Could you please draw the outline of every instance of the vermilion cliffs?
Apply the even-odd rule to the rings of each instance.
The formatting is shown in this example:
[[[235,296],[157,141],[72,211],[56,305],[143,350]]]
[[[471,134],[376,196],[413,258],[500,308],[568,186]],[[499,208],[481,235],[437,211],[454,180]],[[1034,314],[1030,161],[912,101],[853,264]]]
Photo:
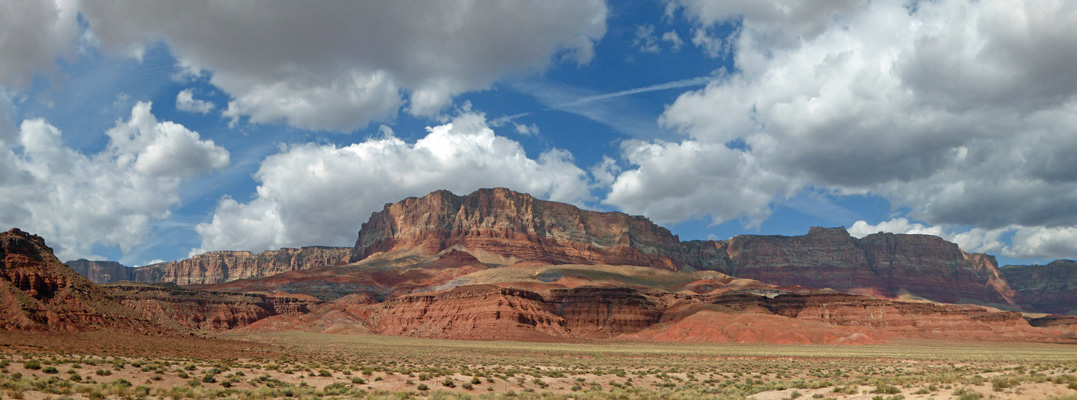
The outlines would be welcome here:
[[[361,227],[354,248],[309,247],[263,252],[212,252],[184,260],[132,269],[113,263],[73,261],[71,267],[104,283],[120,280],[163,282],[154,284],[122,283],[99,287],[58,263],[41,239],[15,230],[6,234],[4,275],[12,288],[5,295],[10,329],[61,327],[68,329],[108,329],[102,319],[138,329],[177,332],[237,330],[247,332],[291,330],[337,333],[355,332],[440,338],[538,340],[630,340],[686,342],[799,343],[873,343],[899,337],[1050,341],[1071,341],[1073,321],[1061,316],[1043,318],[966,303],[987,303],[1017,310],[1069,311],[1074,300],[1066,295],[1070,264],[999,269],[991,255],[965,253],[953,244],[932,236],[877,233],[857,240],[842,228],[812,228],[807,235],[794,237],[740,235],[725,241],[685,241],[644,218],[613,212],[593,212],[503,189],[486,189],[461,197],[443,190],[386,206]],[[46,300],[62,287],[78,287],[79,301],[54,302]],[[83,306],[93,304],[93,310],[49,311],[48,304]],[[116,317],[95,317],[104,310]]]
[[[43,238],[15,229],[0,233],[0,330],[9,329],[44,331],[78,331],[92,329],[105,329],[151,333],[158,333],[164,330],[125,307],[110,296],[107,292],[61,263],[46,244]]]
[[[515,259],[560,264],[564,263],[638,265],[677,270],[716,270],[733,276],[755,279],[774,284],[850,290],[859,289],[893,297],[903,290],[937,301],[950,302],[969,300],[1018,306],[1014,292],[1000,276],[997,264],[990,255],[964,253],[954,244],[933,236],[917,235],[874,234],[860,239],[853,238],[842,228],[812,228],[808,235],[796,237],[740,235],[726,241],[680,241],[676,235],[642,217],[613,212],[601,213],[581,210],[571,205],[541,200],[505,189],[485,189],[462,197],[440,190],[421,198],[406,199],[372,215],[369,222],[363,225],[351,256],[352,263],[374,254],[415,248],[429,254],[457,246]]]
[[[83,259],[68,261],[66,265],[97,283],[109,283],[123,281],[152,282],[164,282],[185,285],[221,283],[243,278],[260,277],[325,265],[341,265],[345,263],[350,252],[349,248],[321,246],[309,246],[300,248],[284,248],[255,254],[249,251],[217,251],[201,254],[184,260],[152,264],[137,268],[127,267],[113,261],[91,261]]]

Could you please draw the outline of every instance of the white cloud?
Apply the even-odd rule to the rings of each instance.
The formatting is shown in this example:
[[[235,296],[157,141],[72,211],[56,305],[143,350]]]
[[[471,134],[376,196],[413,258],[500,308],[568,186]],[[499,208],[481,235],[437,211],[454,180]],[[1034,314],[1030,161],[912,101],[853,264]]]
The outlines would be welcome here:
[[[880,232],[907,234],[920,234],[938,236],[942,237],[946,235],[941,227],[937,226],[928,226],[918,223],[911,222],[906,218],[898,218],[887,221],[882,221],[876,225],[872,225],[862,220],[856,221],[848,230],[852,236],[859,238],[872,234]]]
[[[621,172],[627,184],[643,173],[651,178],[634,190],[614,190],[606,202],[630,205],[633,210],[667,209],[660,215],[673,221],[699,216],[707,207],[683,207],[680,212],[661,205],[670,200],[653,193],[684,193],[685,201],[700,191],[698,182],[742,176],[745,169],[780,178],[789,190],[807,186],[839,194],[873,194],[911,210],[907,216],[937,226],[976,226],[979,231],[959,232],[978,248],[999,248],[999,232],[1015,232],[1013,254],[1033,254],[1032,249],[1049,249],[1047,239],[1032,241],[1035,226],[1048,230],[1053,239],[1077,225],[1077,160],[1077,137],[1071,133],[1077,122],[1077,72],[1068,60],[1077,59],[1077,30],[1077,3],[1062,1],[986,0],[982,1],[948,0],[918,3],[845,1],[810,3],[779,0],[759,1],[680,0],[669,3],[670,14],[681,12],[695,24],[694,32],[706,32],[733,25],[736,72],[715,77],[704,89],[684,93],[663,113],[659,124],[686,136],[683,143],[702,150],[696,158],[726,160],[728,164],[701,174],[673,166],[679,153],[667,152],[670,158]],[[713,195],[736,199],[753,198],[766,205],[785,190],[760,190],[750,183]],[[734,215],[756,215],[737,201],[705,213],[718,222]],[[738,162],[730,162],[730,148],[744,153]],[[658,142],[655,148],[668,149],[678,144]],[[635,148],[625,150],[629,159]]]
[[[663,34],[661,38],[662,42],[668,42],[672,52],[678,52],[682,47],[684,43],[676,31],[668,31]]]
[[[244,203],[228,198],[220,200],[211,222],[199,224],[196,229],[202,238],[202,246],[191,253],[225,249],[261,250],[286,246],[317,244],[349,245],[354,242],[357,230],[372,212],[378,211],[387,203],[411,196],[421,196],[438,189],[447,189],[458,194],[465,194],[484,187],[506,187],[556,201],[579,203],[589,198],[589,183],[586,172],[574,165],[570,153],[555,149],[542,153],[537,159],[529,159],[519,143],[495,134],[481,113],[464,112],[445,125],[429,128],[426,136],[411,144],[390,135],[343,147],[331,145],[296,145],[266,159],[254,177],[260,182],[255,199]]]
[[[832,0],[817,2],[807,2],[796,0],[674,0],[667,3],[666,15],[672,15],[682,10],[686,18],[702,26],[709,26],[729,23],[733,18],[742,17],[746,34],[758,39],[762,39],[766,47],[790,45],[800,39],[810,40],[825,32],[832,22],[844,20],[849,14],[854,12],[866,2],[865,0]]]
[[[731,219],[746,218],[749,225],[758,225],[770,215],[769,203],[774,196],[790,194],[788,181],[759,169],[750,153],[711,144],[689,140],[678,143],[629,141],[624,144],[622,149],[627,162],[637,167],[621,172],[611,186],[611,191],[604,201],[628,213],[645,215],[659,223],[675,222],[691,218],[702,218],[708,216],[716,223]]]
[[[495,3],[456,1],[320,3],[273,2],[259,3],[255,13],[251,8],[205,0],[177,3],[166,1],[142,1],[133,3],[85,2],[81,11],[104,49],[137,56],[159,41],[164,41],[178,60],[181,68],[195,75],[209,71],[211,83],[233,97],[223,114],[234,119],[247,118],[256,123],[283,122],[299,128],[350,131],[376,120],[391,120],[402,106],[415,115],[436,115],[453,97],[467,91],[485,89],[503,77],[540,70],[556,59],[588,63],[594,55],[593,43],[605,34],[606,7],[603,1],[504,1]]]
[[[1012,239],[1013,246],[1008,253],[1014,257],[1043,259],[1048,258],[1065,258],[1072,259],[1077,252],[1077,227],[1059,227],[1055,228],[1039,227],[1017,229]]]
[[[77,11],[73,1],[61,0],[51,1],[8,1],[0,2],[0,70],[0,86],[9,86],[21,89],[29,86],[35,74],[54,72],[57,58],[70,58],[75,54],[76,42],[79,32],[76,19]]]
[[[856,222],[848,229],[851,235],[858,238],[879,232],[910,234],[924,234],[938,236],[955,243],[966,252],[972,252],[997,254],[1013,258],[1036,259],[1063,258],[1072,258],[1077,251],[1077,227],[1009,226],[995,229],[973,228],[957,229],[939,225],[934,226],[911,222],[905,217],[880,222],[874,225],[862,220]],[[1010,245],[1005,244],[1003,238],[1008,235],[1012,235]]]
[[[210,102],[193,98],[193,89],[186,89],[178,92],[176,99],[176,108],[183,111],[206,114],[214,108],[214,104]]]
[[[642,53],[657,53],[661,50],[657,39],[654,33],[655,29],[654,25],[646,24],[648,25],[640,25],[636,27],[635,37],[633,43],[634,46]]]
[[[168,218],[172,207],[179,203],[178,190],[185,177],[228,166],[229,153],[209,140],[202,140],[197,133],[171,122],[160,122],[150,113],[150,103],[137,103],[128,121],[121,121],[106,133],[110,140],[106,148],[97,154],[86,155],[67,147],[62,140],[60,131],[43,119],[22,120],[16,140],[0,144],[0,225],[15,226],[45,236],[63,259],[90,256],[94,245],[117,246],[126,253],[147,235],[155,222]]]
[[[538,135],[540,131],[537,125],[533,123],[531,125],[521,124],[514,124],[514,128],[517,133],[524,136],[533,136]]]

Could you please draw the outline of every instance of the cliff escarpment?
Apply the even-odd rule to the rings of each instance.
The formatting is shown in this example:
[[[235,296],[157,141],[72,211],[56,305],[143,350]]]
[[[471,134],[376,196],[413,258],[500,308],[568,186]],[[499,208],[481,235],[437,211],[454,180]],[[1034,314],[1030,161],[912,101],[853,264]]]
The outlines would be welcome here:
[[[1002,274],[1013,289],[1017,292],[1019,297],[1038,311],[1060,314],[1077,314],[1077,262],[1070,260],[1058,260],[1045,265],[1022,265],[1006,266],[1001,269]]]
[[[421,198],[410,198],[387,206],[363,225],[349,259],[352,263],[377,254],[412,249],[431,255],[455,246],[521,261],[567,264],[640,265],[677,271],[712,270],[774,284],[866,292],[892,298],[906,292],[941,302],[982,302],[1014,307],[1024,306],[1000,274],[995,259],[989,255],[964,253],[957,245],[934,236],[879,233],[856,239],[843,228],[813,228],[804,236],[739,235],[725,241],[680,241],[677,236],[643,217],[614,212],[591,212],[566,204],[540,200],[527,195],[500,188],[479,190],[463,197],[439,190]]]

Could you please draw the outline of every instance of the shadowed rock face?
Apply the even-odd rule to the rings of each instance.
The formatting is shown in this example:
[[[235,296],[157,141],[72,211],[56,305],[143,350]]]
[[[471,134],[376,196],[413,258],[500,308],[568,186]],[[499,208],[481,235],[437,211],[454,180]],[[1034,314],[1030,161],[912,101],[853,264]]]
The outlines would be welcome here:
[[[159,333],[165,331],[147,320],[138,316],[108,296],[106,292],[84,277],[76,273],[59,261],[41,237],[14,229],[0,234],[0,330],[77,331],[107,329],[146,333]]]
[[[966,254],[957,245],[934,236],[881,233],[869,235],[861,239],[852,238],[843,228],[812,228],[807,235],[794,237],[774,236],[736,236],[725,243],[729,260],[725,268],[717,267],[719,271],[735,276],[754,279],[778,285],[798,285],[817,288],[828,287],[839,290],[867,289],[885,296],[894,296],[902,289],[933,300],[952,303],[969,300],[1002,304],[1019,305],[1014,292],[1000,276],[994,257],[981,254]]]
[[[714,270],[738,277],[754,279],[773,284],[849,290],[861,289],[887,296],[896,296],[902,289],[933,300],[948,302],[967,300],[1013,305],[1021,305],[999,274],[996,261],[989,255],[963,253],[955,244],[927,235],[900,235],[880,233],[857,239],[849,235],[844,228],[812,228],[808,235],[795,237],[740,235],[726,241],[680,241],[678,237],[642,217],[609,212],[604,213],[581,210],[571,205],[541,200],[505,189],[482,189],[466,196],[458,196],[446,191],[438,191],[421,198],[410,198],[385,207],[362,226],[349,260],[355,262],[381,252],[417,248],[428,254],[458,246],[522,260],[562,264],[571,263],[586,264],[639,265],[675,270]]]
[[[85,259],[78,259],[65,262],[66,265],[76,272],[95,283],[102,284],[123,281],[134,281],[134,275],[135,268],[128,267],[114,261],[93,261]]]
[[[1045,265],[1024,265],[1006,266],[1001,269],[1002,274],[1013,289],[1017,292],[1019,297],[1038,311],[1060,314],[1077,313],[1077,262],[1070,260],[1058,260]]]

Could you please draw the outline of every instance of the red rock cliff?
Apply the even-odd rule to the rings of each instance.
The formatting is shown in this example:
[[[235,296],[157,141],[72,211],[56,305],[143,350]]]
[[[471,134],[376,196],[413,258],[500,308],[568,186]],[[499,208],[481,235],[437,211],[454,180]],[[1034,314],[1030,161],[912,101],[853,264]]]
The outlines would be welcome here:
[[[166,332],[158,326],[132,312],[115,301],[102,289],[84,277],[76,273],[59,261],[41,237],[23,232],[16,228],[0,234],[0,330],[18,329],[26,330],[73,331],[107,329],[149,333]]]
[[[1013,291],[1001,276],[994,257],[981,254],[966,254],[957,245],[934,236],[881,233],[869,235],[861,239],[852,238],[844,228],[812,228],[806,236],[759,236],[739,235],[726,242],[725,247],[730,260],[725,268],[719,267],[715,269],[733,276],[755,279],[776,285],[798,285],[815,288],[827,287],[839,290],[866,289],[888,296],[896,296],[901,289],[933,300],[954,303],[965,300],[1014,305],[1020,304]]]
[[[132,280],[142,282],[163,282],[181,285],[210,284],[227,282],[239,279],[270,276],[286,272],[307,269],[319,266],[345,264],[350,252],[350,248],[334,247],[310,246],[297,249],[291,248],[262,252],[257,254],[247,251],[220,251],[210,252],[195,256],[189,259],[149,265],[134,269]]]
[[[1045,265],[1019,265],[1002,267],[1001,272],[1006,280],[1017,292],[1020,298],[1030,304],[1038,311],[1060,314],[1068,314],[1077,313],[1077,262],[1070,260],[1057,260]]]
[[[428,253],[434,253],[456,245],[525,260],[565,264],[570,263],[650,266],[677,270],[686,263],[681,259],[679,239],[667,230],[642,217],[613,212],[590,212],[567,204],[538,200],[529,195],[500,188],[480,190],[466,196],[457,196],[447,191],[437,191],[421,198],[409,198],[391,205],[376,213],[362,226],[350,260],[359,261],[375,253],[417,247]]]
[[[679,241],[678,237],[642,217],[610,212],[604,213],[581,210],[571,205],[541,200],[505,189],[482,189],[466,196],[458,196],[446,191],[438,191],[421,198],[410,198],[387,206],[362,226],[350,259],[354,262],[379,252],[417,248],[427,253],[434,253],[453,246],[459,246],[523,260],[563,264],[629,264],[679,270],[689,269],[716,270],[733,276],[754,279],[773,284],[844,290],[863,289],[887,296],[897,295],[902,289],[933,300],[948,302],[967,300],[1017,306],[1023,305],[1000,275],[994,258],[986,255],[964,253],[954,244],[933,236],[919,235],[875,234],[859,239],[850,236],[844,228],[813,228],[803,237],[740,235],[726,241]]]
[[[226,330],[245,326],[264,318],[276,315],[299,315],[307,313],[320,302],[289,297],[277,297],[260,294],[201,291],[183,289],[171,284],[148,284],[126,283],[106,286],[105,288],[112,297],[145,318],[178,331]]]

